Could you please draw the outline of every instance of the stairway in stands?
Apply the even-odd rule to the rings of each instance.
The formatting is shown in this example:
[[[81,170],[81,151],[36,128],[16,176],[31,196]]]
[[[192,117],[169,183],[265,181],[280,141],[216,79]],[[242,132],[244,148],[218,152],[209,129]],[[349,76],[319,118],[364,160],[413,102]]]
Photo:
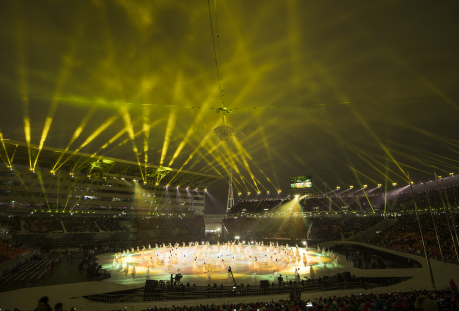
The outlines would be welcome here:
[[[103,232],[96,221],[94,221],[94,222],[96,226],[99,230],[101,232]]]
[[[25,225],[25,221],[23,220],[20,221],[21,227],[21,233],[24,234],[26,233]]]
[[[63,229],[64,233],[68,233],[68,231],[67,231],[63,222],[64,221],[60,221],[61,224]]]
[[[358,241],[363,240],[364,237],[368,240],[370,237],[375,236],[378,232],[383,230],[397,223],[398,219],[386,219],[382,221],[362,232],[354,236],[349,237],[344,240],[351,241]]]
[[[312,218],[312,220],[308,230],[306,240],[309,240],[310,232],[311,232],[314,221],[314,218]]]

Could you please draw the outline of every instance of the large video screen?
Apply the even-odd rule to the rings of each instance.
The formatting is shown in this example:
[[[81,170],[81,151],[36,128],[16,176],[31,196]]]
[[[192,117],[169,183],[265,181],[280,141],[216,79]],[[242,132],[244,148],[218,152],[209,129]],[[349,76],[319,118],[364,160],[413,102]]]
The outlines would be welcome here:
[[[312,188],[312,180],[310,175],[308,175],[304,176],[290,177],[290,184],[292,189]]]

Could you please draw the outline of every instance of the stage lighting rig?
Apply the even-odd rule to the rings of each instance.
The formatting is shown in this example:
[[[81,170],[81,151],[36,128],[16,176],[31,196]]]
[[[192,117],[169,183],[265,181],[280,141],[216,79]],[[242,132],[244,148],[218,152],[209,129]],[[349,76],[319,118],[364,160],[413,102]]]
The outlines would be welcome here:
[[[233,113],[233,110],[232,109],[228,109],[228,108],[222,105],[220,108],[216,109],[217,114],[218,113],[222,112],[225,117],[228,113],[229,114]]]

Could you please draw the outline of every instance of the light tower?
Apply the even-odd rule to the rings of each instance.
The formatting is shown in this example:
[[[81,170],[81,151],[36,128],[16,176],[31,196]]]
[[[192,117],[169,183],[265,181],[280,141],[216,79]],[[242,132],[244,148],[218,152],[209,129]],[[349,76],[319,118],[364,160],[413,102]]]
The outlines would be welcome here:
[[[229,188],[228,192],[227,209],[227,213],[233,207],[234,203],[233,189],[232,184],[232,168],[230,168],[229,173]]]

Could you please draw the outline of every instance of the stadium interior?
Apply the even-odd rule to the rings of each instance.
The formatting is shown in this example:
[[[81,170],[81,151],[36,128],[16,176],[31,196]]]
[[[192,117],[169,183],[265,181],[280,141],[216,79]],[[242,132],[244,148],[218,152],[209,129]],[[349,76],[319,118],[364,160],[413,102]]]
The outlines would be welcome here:
[[[459,70],[457,2],[449,1],[434,4],[384,1],[330,2],[256,0],[167,2],[145,0],[51,1],[6,0],[0,12],[0,37],[4,43],[0,56],[0,310],[75,311],[247,311],[459,311],[459,187],[457,74]]]

